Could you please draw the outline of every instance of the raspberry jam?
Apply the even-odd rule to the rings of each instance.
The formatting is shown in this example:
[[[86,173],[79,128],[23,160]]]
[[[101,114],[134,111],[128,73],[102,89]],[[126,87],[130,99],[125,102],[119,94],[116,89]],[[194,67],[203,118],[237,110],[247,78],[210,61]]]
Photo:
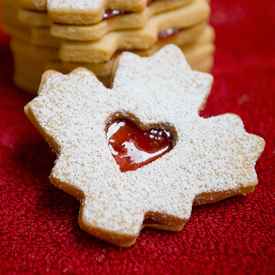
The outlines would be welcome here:
[[[126,15],[132,13],[132,12],[121,10],[106,10],[103,16],[103,20],[108,20],[113,18],[117,16],[124,15]],[[147,2],[147,6],[150,6],[151,4],[154,0],[148,0]]]
[[[132,13],[127,11],[121,10],[109,10],[105,11],[105,12],[103,16],[103,20],[108,20],[120,15],[124,15]]]
[[[106,137],[113,156],[120,167],[121,172],[133,171],[141,167],[150,163],[171,150],[173,146],[173,138],[169,131],[160,128],[150,129],[143,131],[133,122],[127,119],[116,119],[106,126]]]
[[[164,31],[161,31],[158,35],[158,39],[160,40],[164,40],[168,39],[177,34],[181,31],[179,28],[171,28]]]

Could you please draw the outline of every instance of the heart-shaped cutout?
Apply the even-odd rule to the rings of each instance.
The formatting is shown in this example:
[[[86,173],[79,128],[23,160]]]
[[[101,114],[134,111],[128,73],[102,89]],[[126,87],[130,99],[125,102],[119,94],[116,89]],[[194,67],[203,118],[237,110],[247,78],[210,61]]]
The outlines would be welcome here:
[[[173,146],[173,138],[170,132],[161,128],[154,128],[145,130],[141,130],[136,124],[128,119],[116,119],[107,125],[106,130],[106,137],[113,156],[120,168],[121,172],[132,171],[150,163],[171,150]]]

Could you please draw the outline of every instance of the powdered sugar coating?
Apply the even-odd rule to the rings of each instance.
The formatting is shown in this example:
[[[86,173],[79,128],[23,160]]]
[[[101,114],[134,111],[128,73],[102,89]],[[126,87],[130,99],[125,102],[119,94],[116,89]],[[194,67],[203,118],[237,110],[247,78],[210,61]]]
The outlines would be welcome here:
[[[53,9],[66,9],[79,10],[94,9],[98,9],[102,6],[103,6],[106,1],[104,0],[47,0],[48,8]],[[144,0],[142,0],[145,2],[148,2]]]
[[[104,0],[49,0],[47,1],[49,9],[50,8],[54,8],[71,9],[77,10],[92,9],[96,9],[102,6],[104,2]]]
[[[198,112],[208,96],[212,82],[212,76],[201,72],[192,71],[180,49],[172,45],[167,45],[152,57],[142,58],[130,53],[124,53],[120,59],[112,90],[105,88],[90,72],[85,70],[66,75],[55,73],[50,75],[40,89],[39,96],[32,101],[29,106],[39,125],[58,145],[58,158],[52,172],[52,177],[84,191],[85,197],[83,217],[92,226],[124,234],[137,235],[141,229],[144,216],[147,212],[157,212],[187,220],[190,216],[193,202],[196,196],[203,193],[224,192],[257,182],[257,178],[254,168],[255,163],[263,149],[263,139],[245,132],[241,119],[232,113],[206,119],[199,117]],[[131,113],[146,125],[168,123],[177,130],[177,142],[171,151],[155,161],[135,171],[121,173],[110,151],[106,138],[105,127],[109,117],[116,112]]]
[[[139,12],[143,10],[146,6],[148,0],[126,0],[128,1],[120,0],[58,0],[47,0],[47,10],[48,14],[52,21],[65,24],[79,25],[94,24],[100,22],[104,18],[104,14],[106,10],[122,10],[132,12]]]

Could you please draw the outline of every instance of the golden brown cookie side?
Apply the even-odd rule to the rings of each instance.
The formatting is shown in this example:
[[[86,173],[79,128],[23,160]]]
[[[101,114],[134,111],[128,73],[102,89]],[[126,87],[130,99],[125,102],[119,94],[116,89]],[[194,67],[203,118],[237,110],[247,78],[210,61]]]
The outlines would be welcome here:
[[[41,27],[50,26],[51,22],[51,21],[46,12],[39,12],[31,10],[19,8],[17,16],[19,21],[27,25],[32,26],[37,26]]]
[[[78,219],[79,225],[81,229],[97,238],[121,247],[129,247],[133,245],[136,241],[137,238],[139,234],[135,235],[126,234],[122,232],[116,232],[98,227],[96,224],[90,224],[85,218],[83,209],[85,206],[85,198],[81,203],[79,215]]]
[[[27,9],[39,11],[46,11],[47,7],[47,0],[16,0],[18,4],[19,5]]]
[[[245,187],[241,187],[241,186],[237,189],[233,189],[225,191],[211,192],[204,193],[197,195],[194,201],[194,206],[198,205],[214,203],[231,197],[237,195],[242,195],[250,193],[254,191],[256,184],[257,186],[258,181],[251,183],[251,185]]]
[[[72,24],[74,25],[54,23],[51,26],[51,35],[58,37],[65,39],[81,41],[90,41],[100,39],[109,32],[118,30],[133,29],[142,28],[150,18],[154,15],[171,10],[178,8],[185,5],[191,1],[189,0],[180,1],[176,0],[166,0],[162,1],[157,1],[153,2],[150,6],[145,8],[142,12],[137,12],[126,14],[121,15],[107,20],[103,20],[98,23],[94,24],[80,25]]]
[[[166,215],[162,213],[150,211],[145,214],[145,218],[143,224],[144,227],[149,227],[164,230],[170,231],[174,231],[178,232],[182,230],[183,226],[187,223],[188,220],[178,218],[178,217],[170,215]]]
[[[50,180],[53,185],[59,189],[60,189],[69,194],[73,196],[78,199],[82,200],[86,197],[85,196],[82,190],[78,188],[74,187],[76,186],[71,185],[66,182],[62,181],[58,178],[54,177],[53,173],[51,173],[50,176]]]
[[[76,62],[99,63],[109,60],[118,50],[145,50],[151,48],[158,40],[158,36],[159,32],[172,28],[176,28],[180,29],[189,28],[202,22],[208,18],[210,10],[209,6],[205,2],[195,1],[195,2],[182,8],[159,14],[150,18],[144,28],[138,30],[118,31],[109,33],[99,40],[92,42],[93,41],[85,42],[65,40],[61,42],[59,55],[61,60],[69,62]]]
[[[54,1],[50,1],[53,3],[48,3],[48,13],[50,18],[55,22],[69,24],[83,25],[88,24],[93,24],[97,23],[101,21],[106,10],[122,10],[132,12],[140,12],[146,7],[147,1],[138,0],[124,1],[123,0],[117,1],[109,0],[111,1],[102,1],[101,5],[83,9],[81,8],[78,9],[67,6],[66,5],[62,7],[62,5],[58,6]]]

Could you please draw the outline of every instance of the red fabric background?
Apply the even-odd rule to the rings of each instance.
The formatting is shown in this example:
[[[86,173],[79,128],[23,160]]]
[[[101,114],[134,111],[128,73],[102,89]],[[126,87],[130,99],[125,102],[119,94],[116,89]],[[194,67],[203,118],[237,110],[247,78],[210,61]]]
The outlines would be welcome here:
[[[79,203],[76,199],[52,186],[48,179],[55,157],[45,142],[23,113],[23,106],[32,99],[33,95],[27,93],[14,86],[12,82],[12,58],[9,48],[9,38],[0,32],[0,62],[1,66],[0,83],[0,211],[0,274],[7,274],[240,274],[275,274],[275,170],[275,53],[275,0],[213,0],[211,4],[212,8],[211,24],[216,28],[216,44],[215,65],[212,72],[215,78],[212,92],[202,116],[206,117],[229,112],[238,114],[243,120],[247,131],[262,136],[266,141],[266,148],[256,167],[259,183],[254,192],[245,197],[239,196],[211,205],[195,207],[191,218],[181,233],[171,233],[149,229],[144,229],[133,248],[121,249],[97,239],[80,230],[77,222]]]

